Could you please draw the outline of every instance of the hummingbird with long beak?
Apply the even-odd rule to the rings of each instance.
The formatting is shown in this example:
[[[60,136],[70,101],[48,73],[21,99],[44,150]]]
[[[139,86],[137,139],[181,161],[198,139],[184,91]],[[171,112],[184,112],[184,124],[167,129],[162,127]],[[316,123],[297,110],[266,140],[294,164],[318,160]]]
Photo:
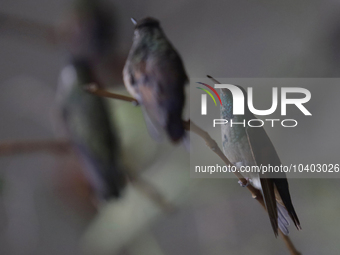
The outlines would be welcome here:
[[[223,151],[225,155],[232,163],[238,167],[243,166],[258,166],[262,165],[281,166],[281,162],[277,153],[270,139],[266,133],[263,127],[253,127],[236,124],[232,126],[225,124],[221,126]],[[288,234],[289,216],[299,231],[301,228],[299,220],[292,203],[287,178],[283,171],[278,173],[268,173],[264,174],[256,173],[242,173],[249,183],[261,191],[275,236],[278,236],[278,228],[286,235]],[[231,120],[235,123],[242,123],[244,119],[246,124],[251,119],[256,119],[253,113],[252,114],[246,106],[244,115],[233,115],[233,96],[229,89],[220,89],[220,95],[222,103],[221,110],[221,118],[228,120],[229,124]],[[221,83],[210,76],[207,77],[211,79],[217,84]],[[246,92],[242,87],[238,86],[243,92],[246,97]]]
[[[125,85],[130,94],[136,99],[142,107],[150,135],[158,141],[161,137],[165,132],[172,142],[178,142],[185,136],[185,132],[182,120],[182,114],[185,102],[184,88],[188,81],[184,66],[180,56],[167,38],[162,29],[158,20],[149,17],[138,21],[132,19],[135,26],[134,32],[133,43],[126,62],[123,72],[123,77]]]
[[[57,94],[57,103],[60,109],[61,115],[66,133],[70,139],[82,163],[85,174],[99,200],[119,197],[126,184],[127,179],[120,160],[120,144],[113,125],[109,118],[110,114],[103,98],[95,96],[85,91],[84,87],[93,83],[98,85],[99,83],[94,74],[91,62],[85,59],[74,58],[68,66],[64,67],[61,73]]]

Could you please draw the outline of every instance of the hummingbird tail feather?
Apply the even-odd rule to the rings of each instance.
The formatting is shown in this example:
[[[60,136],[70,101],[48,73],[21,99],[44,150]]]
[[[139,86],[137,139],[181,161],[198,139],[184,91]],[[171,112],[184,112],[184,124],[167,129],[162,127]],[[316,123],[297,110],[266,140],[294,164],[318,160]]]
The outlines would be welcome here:
[[[278,202],[277,201],[278,219],[278,225],[283,234],[288,235],[289,233],[288,227],[290,224],[288,218],[289,220],[289,216],[287,211],[285,207]]]
[[[270,220],[275,236],[279,235],[278,234],[278,215],[277,204],[274,189],[274,184],[270,179],[266,178],[261,178],[262,193],[267,211],[269,216]]]
[[[288,214],[292,220],[294,224],[298,230],[301,230],[301,228],[299,220],[292,203],[289,191],[287,179],[274,179],[275,181],[275,185],[278,191],[282,201],[285,207]]]

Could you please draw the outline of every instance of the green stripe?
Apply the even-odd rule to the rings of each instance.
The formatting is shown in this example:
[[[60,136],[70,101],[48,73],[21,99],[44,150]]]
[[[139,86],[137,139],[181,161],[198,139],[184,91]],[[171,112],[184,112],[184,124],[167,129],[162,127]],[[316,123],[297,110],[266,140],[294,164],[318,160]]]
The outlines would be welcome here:
[[[208,90],[198,87],[197,88],[202,90],[206,92],[206,93],[210,95],[210,96],[213,100],[216,106],[217,106],[217,104],[213,96]]]

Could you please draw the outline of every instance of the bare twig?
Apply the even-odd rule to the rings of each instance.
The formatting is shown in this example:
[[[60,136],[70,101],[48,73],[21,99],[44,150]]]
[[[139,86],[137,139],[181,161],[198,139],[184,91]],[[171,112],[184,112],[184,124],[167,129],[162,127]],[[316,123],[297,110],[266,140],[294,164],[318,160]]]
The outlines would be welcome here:
[[[221,158],[226,165],[231,166],[232,164],[227,158],[221,150],[215,140],[213,140],[209,134],[205,131],[192,122],[193,121],[187,120],[189,121],[183,121],[186,130],[190,131],[197,134],[203,139],[204,139],[208,147]],[[131,97],[122,96],[117,94],[112,93],[98,88],[94,84],[93,90],[88,88],[86,90],[96,95],[111,98],[118,99],[130,102],[138,102],[137,100]],[[284,241],[288,249],[292,255],[302,255],[297,250],[292,242],[289,237],[285,235],[279,230],[280,235]],[[252,185],[247,185],[248,190],[251,192],[253,198],[255,198],[262,206],[266,211],[266,208],[261,192],[253,187]],[[235,174],[240,181],[245,185],[247,184],[247,180],[239,173],[235,171]]]
[[[290,254],[295,255],[302,255],[296,248],[289,237],[288,236],[283,234],[280,229],[279,232],[279,233],[288,249],[290,253]]]
[[[17,154],[22,153],[32,153],[45,151],[48,152],[55,154],[64,153],[68,153],[71,147],[70,146],[70,142],[65,140],[43,140],[39,141],[33,140],[31,141],[15,141],[1,142],[0,145],[0,156]]]
[[[209,148],[220,157],[227,166],[231,166],[233,165],[224,154],[219,147],[215,140],[213,140],[209,134],[194,123],[190,120],[186,121],[184,121],[184,125],[186,130],[190,131],[197,134],[198,135],[202,138],[203,138]],[[262,195],[259,190],[255,189],[252,185],[247,185],[247,187],[252,194],[253,198],[254,198],[260,202],[264,207],[265,205],[263,201]],[[247,181],[240,173],[236,172],[234,173],[241,182],[246,186],[247,182]]]
[[[103,89],[101,89],[95,84],[89,84],[89,85],[85,87],[85,90],[93,94],[98,96],[110,98],[117,99],[133,103],[134,105],[138,105],[138,101],[135,99],[131,97],[126,96],[113,93],[107,91]]]

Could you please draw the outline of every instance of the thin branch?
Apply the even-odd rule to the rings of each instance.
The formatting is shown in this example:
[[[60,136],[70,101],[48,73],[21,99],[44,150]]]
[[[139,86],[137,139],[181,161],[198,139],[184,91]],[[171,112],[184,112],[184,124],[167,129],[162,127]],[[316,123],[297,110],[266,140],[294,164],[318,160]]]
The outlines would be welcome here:
[[[183,121],[186,130],[195,133],[205,140],[207,146],[222,159],[225,164],[232,167],[232,164],[224,154],[219,147],[215,140],[213,140],[209,134],[194,123],[189,120],[187,121]],[[94,84],[92,84],[86,88],[87,91],[92,93],[98,96],[106,97],[130,102],[139,103],[135,98],[120,95],[106,91],[107,90],[100,89]],[[291,254],[294,255],[302,255],[297,250],[292,242],[289,237],[285,235],[279,229],[279,233]],[[254,198],[260,203],[262,207],[266,210],[266,208],[261,192],[255,188],[251,185],[247,185],[247,188],[251,193],[253,198]],[[248,184],[247,181],[240,173],[236,172],[234,173],[237,177],[242,183],[244,185]]]
[[[299,252],[294,245],[291,240],[288,236],[283,234],[281,230],[279,230],[279,233],[288,249],[290,253],[290,254],[295,255],[301,255],[303,254]]]
[[[107,91],[103,89],[101,89],[95,84],[89,84],[89,85],[85,87],[85,90],[95,95],[103,97],[111,98],[129,102],[133,103],[134,105],[138,105],[138,101],[135,99],[131,97],[126,96],[113,93]]]
[[[1,142],[0,145],[0,156],[10,155],[24,153],[28,153],[43,152],[41,151],[48,152],[55,154],[68,153],[71,147],[70,146],[70,142],[66,140],[41,140],[39,141],[33,140],[31,141],[13,141]]]
[[[209,134],[194,123],[190,120],[186,121],[184,121],[184,125],[186,130],[190,131],[197,134],[198,135],[205,141],[207,146],[222,159],[223,162],[228,166],[233,166],[233,165],[224,154],[219,147],[215,140],[213,140]],[[259,201],[265,208],[265,206],[261,192],[257,189],[252,186],[253,185],[247,185],[247,180],[240,174],[240,173],[236,172],[234,173],[244,186],[247,186],[248,190],[252,193],[252,197]]]

